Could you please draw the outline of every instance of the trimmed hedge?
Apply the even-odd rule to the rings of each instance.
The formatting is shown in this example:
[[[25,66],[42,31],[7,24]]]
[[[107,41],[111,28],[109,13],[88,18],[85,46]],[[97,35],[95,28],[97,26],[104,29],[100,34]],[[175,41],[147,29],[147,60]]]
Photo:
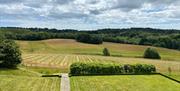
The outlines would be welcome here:
[[[70,67],[70,74],[73,75],[108,75],[123,74],[146,74],[155,73],[156,71],[156,69],[154,65],[142,64],[134,64],[136,65],[128,64],[123,64],[125,65],[117,64],[109,64],[93,63],[73,63]]]

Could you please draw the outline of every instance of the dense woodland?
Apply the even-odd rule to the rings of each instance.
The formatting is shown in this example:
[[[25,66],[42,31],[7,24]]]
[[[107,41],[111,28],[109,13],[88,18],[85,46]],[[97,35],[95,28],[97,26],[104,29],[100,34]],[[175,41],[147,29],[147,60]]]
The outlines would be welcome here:
[[[1,27],[0,30],[0,38],[4,38],[18,40],[38,40],[49,39],[58,38],[71,39],[75,39],[80,42],[90,43],[95,44],[101,44],[103,41],[108,42],[123,43],[127,44],[146,45],[161,47],[180,50],[180,30],[172,30],[145,28],[136,28],[116,29],[104,29],[84,31],[81,30],[81,31],[70,29],[58,30],[58,29],[38,28],[29,28],[9,27]]]

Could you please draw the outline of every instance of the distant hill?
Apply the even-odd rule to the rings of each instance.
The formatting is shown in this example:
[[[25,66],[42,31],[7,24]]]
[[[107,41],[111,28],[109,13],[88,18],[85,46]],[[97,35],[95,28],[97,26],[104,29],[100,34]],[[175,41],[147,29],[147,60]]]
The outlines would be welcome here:
[[[145,45],[160,47],[168,48],[171,49],[175,49],[180,50],[180,30],[162,29],[144,28],[136,28],[118,29],[102,29],[90,31],[81,31],[70,29],[60,30],[56,29],[40,28],[27,28],[9,27],[1,27],[0,30],[0,38],[2,37],[10,39],[21,40],[37,40],[52,39],[56,38],[57,39],[76,39],[78,35],[82,34],[83,33],[87,34],[90,36],[97,36],[102,38],[99,38],[106,42],[122,43],[126,44]]]

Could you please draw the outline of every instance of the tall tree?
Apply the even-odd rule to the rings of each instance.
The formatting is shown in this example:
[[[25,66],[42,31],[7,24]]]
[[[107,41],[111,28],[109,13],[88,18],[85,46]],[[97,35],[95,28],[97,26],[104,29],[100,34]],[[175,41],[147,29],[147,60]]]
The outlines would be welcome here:
[[[0,67],[14,68],[15,67],[19,64],[20,64],[22,59],[21,57],[21,53],[19,49],[19,46],[14,42],[16,41],[10,40],[0,40]]]

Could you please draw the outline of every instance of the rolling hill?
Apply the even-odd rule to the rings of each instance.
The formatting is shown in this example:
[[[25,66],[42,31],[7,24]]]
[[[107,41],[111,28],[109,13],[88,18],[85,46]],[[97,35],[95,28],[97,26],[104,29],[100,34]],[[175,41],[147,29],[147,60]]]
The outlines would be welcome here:
[[[43,75],[65,73],[69,73],[69,67],[72,63],[76,62],[91,63],[100,63],[109,64],[113,63],[118,64],[151,64],[156,65],[157,71],[167,75],[179,81],[180,81],[180,67],[179,69],[180,61],[180,51],[163,48],[153,47],[153,48],[157,49],[163,59],[159,60],[147,59],[142,58],[143,52],[147,48],[151,46],[144,46],[136,45],[124,44],[105,42],[101,45],[87,44],[74,41],[76,40],[66,39],[48,39],[50,40],[32,41],[16,41],[20,46],[22,52],[22,56],[23,60],[21,65],[16,69],[0,69],[0,77],[3,79],[0,82],[0,91],[9,91],[13,90],[18,91],[46,91],[55,90],[59,91],[61,86],[59,85],[62,78],[43,78],[39,76]],[[116,75],[112,76],[80,76],[70,77],[71,82],[70,84],[72,91],[90,91],[93,86],[93,91],[108,90],[106,91],[112,90],[117,91],[125,89],[131,91],[136,90],[143,91],[148,89],[150,91],[158,90],[159,91],[164,91],[165,88],[168,91],[178,91],[179,84],[173,81],[167,79],[159,75],[119,75],[115,76]],[[102,56],[102,51],[104,47],[108,48],[112,56],[108,57]],[[171,74],[168,72],[168,68],[171,68],[172,71]],[[122,84],[120,83],[126,81],[126,82]],[[118,88],[122,86],[124,88]],[[143,81],[144,83],[139,82]],[[139,87],[143,86],[144,88]],[[20,82],[17,84],[15,83]]]
[[[102,51],[104,47],[108,48],[110,51],[112,56],[132,57],[142,57],[143,54],[146,48],[151,47],[149,46],[144,46],[136,45],[124,44],[116,43],[104,42],[104,43],[100,45],[88,44],[77,42],[75,40],[67,39],[48,39],[50,40],[32,41],[15,41],[19,44],[23,54],[61,54],[80,54],[97,55],[102,55]],[[156,47],[152,47],[156,49],[157,49],[160,54],[162,58],[162,60],[175,61],[180,61],[180,51],[169,49]]]

